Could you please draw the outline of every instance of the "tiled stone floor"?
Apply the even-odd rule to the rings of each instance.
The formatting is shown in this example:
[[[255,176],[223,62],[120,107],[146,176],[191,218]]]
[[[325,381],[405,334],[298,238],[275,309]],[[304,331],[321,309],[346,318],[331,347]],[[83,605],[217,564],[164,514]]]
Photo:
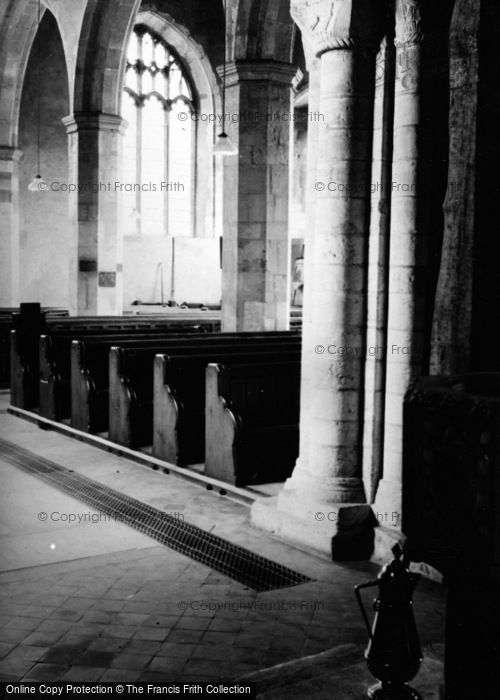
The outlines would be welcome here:
[[[162,474],[55,433],[43,431],[27,422],[0,412],[0,437],[185,519],[198,526],[312,577],[313,581],[297,587],[259,594],[207,567],[161,545],[122,524],[111,521],[66,523],[52,513],[89,513],[89,508],[0,460],[2,491],[0,506],[1,599],[0,680],[186,680],[193,681],[227,679],[347,643],[365,645],[366,633],[353,593],[353,585],[373,577],[378,570],[369,563],[339,565],[301,551],[249,528],[249,508],[174,476]],[[414,597],[417,620],[423,644],[442,642],[444,611],[442,589],[436,584],[422,580]],[[48,512],[47,521],[38,520],[38,512]]]

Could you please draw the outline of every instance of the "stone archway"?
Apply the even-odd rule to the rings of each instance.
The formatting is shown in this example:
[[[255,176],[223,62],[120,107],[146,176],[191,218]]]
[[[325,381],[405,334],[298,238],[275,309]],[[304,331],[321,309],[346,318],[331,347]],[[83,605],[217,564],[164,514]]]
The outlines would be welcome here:
[[[0,93],[2,97],[0,101],[0,143],[4,146],[17,147],[19,105],[21,97],[22,86],[29,55],[37,29],[37,0],[24,0],[20,2],[9,0],[0,10]]]
[[[294,24],[290,14],[290,0],[250,0],[228,0],[228,23],[229,27],[228,56],[234,60],[272,60],[286,63],[291,61],[293,44],[293,28]]]
[[[70,181],[81,186],[69,199],[69,213],[71,236],[69,263],[69,278],[71,282],[69,297],[69,312],[86,315],[121,313],[123,276],[122,266],[123,246],[121,231],[121,194],[113,186],[120,172],[121,140],[124,124],[119,114],[125,59],[125,48],[141,0],[111,0],[105,3],[98,0],[89,0],[86,6],[77,54],[74,90],[73,114],[64,120],[69,138],[70,166]]]
[[[38,14],[38,0],[7,0],[0,9],[0,167],[1,175],[0,218],[1,224],[0,251],[3,267],[0,277],[0,304],[14,306],[20,302],[20,234],[19,225],[20,200],[24,198],[24,190],[20,197],[19,174],[19,162],[23,153],[19,149],[19,131],[21,104],[27,68],[37,30]],[[61,27],[58,17],[58,3],[54,0],[43,0],[40,9],[43,24],[46,11],[50,9],[53,25],[53,35],[57,34],[56,42],[62,87],[58,97],[68,96],[68,64]],[[75,26],[74,16],[69,26]],[[67,99],[65,110],[69,109],[69,103]]]
[[[124,53],[127,41],[142,0],[110,0],[104,3],[99,0],[89,0],[84,14],[77,58],[74,97],[74,113],[90,113],[119,114],[124,66]]]
[[[19,203],[20,243],[19,258],[20,280],[20,302],[37,301],[46,306],[67,306],[68,275],[67,262],[68,246],[67,223],[67,197],[64,190],[68,174],[68,159],[66,134],[61,120],[67,114],[69,107],[69,93],[66,64],[61,35],[54,15],[48,9],[44,14],[31,51],[24,77],[19,113],[19,144],[22,154],[19,164]],[[39,171],[45,180],[46,191],[28,192],[28,185]],[[38,159],[38,139],[41,153]]]

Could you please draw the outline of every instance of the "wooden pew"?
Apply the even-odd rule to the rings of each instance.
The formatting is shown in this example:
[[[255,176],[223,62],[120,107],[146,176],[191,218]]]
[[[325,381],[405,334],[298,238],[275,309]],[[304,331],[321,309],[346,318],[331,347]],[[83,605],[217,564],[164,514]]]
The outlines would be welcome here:
[[[253,362],[260,356],[300,358],[300,341],[297,339],[281,347],[269,340],[256,343],[243,343],[239,340],[203,348],[198,347],[169,349],[164,366],[169,366],[168,375],[173,384],[159,385],[162,398],[171,404],[171,397],[176,402],[178,427],[181,414],[189,416],[181,425],[191,425],[201,413],[198,444],[192,430],[190,437],[190,460],[194,459],[193,453],[203,456],[203,430],[204,392],[205,388],[204,373],[206,365],[212,361]],[[153,441],[153,361],[156,354],[165,354],[161,349],[148,349],[128,350],[121,348],[112,348],[110,354],[110,410],[109,439],[132,448],[150,445]],[[154,432],[157,436],[164,416],[172,416],[168,412],[161,410],[156,420]],[[157,396],[154,405],[157,410],[163,409]],[[185,463],[179,450],[178,464]],[[157,456],[159,443],[157,437],[155,452]],[[182,433],[177,426],[177,437]]]
[[[11,308],[4,308],[0,309],[0,389],[10,388],[11,382],[11,332],[15,327],[19,333],[22,328],[27,326],[30,333],[31,321],[35,320],[35,329],[40,330],[44,328],[46,323],[49,323],[56,319],[68,316],[68,311],[63,309],[55,308],[42,308],[38,305],[24,304],[20,306],[23,310],[21,313],[19,307]],[[27,391],[36,394],[36,387],[29,387]],[[28,320],[26,324],[23,320],[26,316],[26,309],[28,312]],[[16,374],[19,373],[18,367],[15,368]],[[33,377],[33,381],[36,381],[36,377]]]
[[[300,382],[300,361],[288,362],[270,362],[232,365],[210,364],[206,371],[206,445],[205,474],[238,486],[283,481],[291,475],[298,454],[299,444]]]
[[[40,400],[39,411],[41,416],[54,420],[62,420],[71,416],[71,410],[72,358],[72,343],[75,338],[74,332],[68,335],[64,333],[56,333],[40,336],[39,364],[40,376]],[[123,343],[141,343],[149,341],[158,343],[162,339],[179,336],[184,337],[189,334],[200,335],[199,330],[187,324],[174,323],[171,327],[161,327],[144,330],[132,330],[121,328],[110,333],[97,329],[78,330],[77,342],[94,342],[104,344],[106,348],[103,362],[107,366],[107,354],[110,347],[118,342]],[[77,383],[82,380],[80,373],[74,372],[74,379]]]
[[[11,404],[22,408],[33,409],[39,406],[39,337],[42,333],[51,335],[64,334],[74,337],[79,337],[88,333],[97,332],[105,333],[142,331],[147,332],[171,329],[175,326],[180,331],[190,328],[202,332],[212,332],[221,328],[217,315],[204,312],[187,312],[181,316],[176,312],[170,312],[164,315],[117,317],[105,317],[55,318],[33,313],[29,320],[23,320],[23,314],[13,314],[13,320],[15,333],[11,333],[10,344],[11,388]]]
[[[0,389],[7,389],[10,385],[10,331],[12,327],[12,322],[11,313],[4,309],[0,309]]]
[[[169,358],[164,355],[159,355],[155,358],[154,373],[153,446],[153,456],[181,466],[203,462],[205,457],[204,424],[205,400],[204,396],[205,384],[205,367],[213,359],[219,359],[214,352],[201,358],[187,359]],[[300,347],[297,342],[279,346],[271,343],[266,347],[233,348],[227,357],[234,362],[257,362],[265,357],[277,360],[289,357],[300,358]]]
[[[211,337],[211,334],[200,334],[196,332],[186,334],[175,331],[170,334],[163,333],[156,336],[137,335],[133,337],[119,339],[116,335],[103,337],[79,339],[73,340],[71,350],[71,426],[84,432],[95,433],[107,431],[109,426],[109,350],[119,342],[121,347],[147,347],[152,345],[156,348],[161,341],[162,348],[171,344],[182,344],[186,342],[194,342],[198,338]]]
[[[11,392],[10,401],[12,405],[28,410],[35,408],[39,402],[38,365],[38,337],[44,330],[46,322],[46,315],[40,312],[40,304],[22,304],[20,313],[12,315],[13,328],[10,333]]]
[[[71,426],[81,431],[93,433],[102,432],[108,430],[109,378],[109,349],[117,342],[109,342],[109,337],[93,339],[81,339],[73,341],[71,352]],[[211,343],[218,343],[223,340],[252,337],[254,339],[261,337],[279,342],[289,342],[292,334],[288,332],[272,332],[263,334],[236,333],[232,334],[178,334],[174,333],[162,340],[164,350],[180,345],[201,347]],[[145,339],[135,338],[130,341],[120,341],[121,346],[147,345]],[[298,340],[298,334],[292,335]]]

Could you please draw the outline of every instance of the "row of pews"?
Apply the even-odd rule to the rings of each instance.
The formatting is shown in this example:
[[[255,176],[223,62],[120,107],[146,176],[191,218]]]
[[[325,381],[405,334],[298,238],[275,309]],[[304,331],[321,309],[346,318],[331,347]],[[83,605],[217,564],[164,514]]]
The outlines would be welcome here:
[[[19,318],[19,307],[0,307],[0,389],[8,389],[10,385],[10,332]],[[44,317],[49,320],[69,316],[68,311],[60,308],[49,308],[43,309],[37,304],[38,313],[42,313]]]
[[[47,321],[41,333],[34,323],[21,324],[11,332],[11,405],[38,413],[45,418],[66,423],[80,431],[105,436],[113,442],[131,449],[149,452],[158,459],[186,468],[194,465],[208,476],[239,486],[282,481],[291,474],[298,452],[301,336],[298,327],[294,331],[259,333],[221,333],[218,318],[205,311],[182,315],[176,314],[150,317],[70,318]]]

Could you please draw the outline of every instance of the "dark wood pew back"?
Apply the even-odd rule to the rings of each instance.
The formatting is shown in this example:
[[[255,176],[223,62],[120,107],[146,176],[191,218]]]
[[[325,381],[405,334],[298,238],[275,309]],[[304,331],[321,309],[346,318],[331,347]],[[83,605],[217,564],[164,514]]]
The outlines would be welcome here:
[[[92,433],[107,431],[108,426],[109,368],[109,349],[117,342],[110,342],[109,337],[73,340],[71,354],[71,421],[73,428]],[[199,334],[195,333],[183,334],[172,333],[161,340],[163,351],[178,351],[179,346],[200,348],[204,346],[241,339],[245,343],[250,338],[254,339],[263,338],[266,342],[272,340],[276,343],[289,343],[293,336],[295,343],[300,342],[300,336],[286,332],[273,332],[271,333]],[[120,347],[155,347],[159,341],[139,336],[120,342]]]
[[[155,354],[165,354],[159,349],[155,352],[150,349],[128,350],[113,347],[110,353],[110,440],[132,447],[150,445],[153,438],[152,416],[153,412],[153,359]],[[229,361],[252,362],[261,355],[265,356],[271,355],[275,358],[292,356],[300,358],[300,340],[296,339],[285,346],[273,345],[271,341],[242,344],[234,341],[230,344],[212,345],[203,349],[198,347],[171,349],[164,363],[170,384],[165,385],[165,373],[162,378],[161,389],[164,396],[172,396],[183,412],[190,418],[182,423],[187,425],[200,424],[201,428],[192,428],[201,434],[201,445],[203,443],[204,375],[206,365],[212,361]],[[197,423],[195,417],[201,414],[201,423]],[[155,408],[160,403],[155,399]]]
[[[19,326],[19,307],[4,307],[0,309],[0,389],[8,389],[10,385],[11,370],[10,365],[10,332],[14,327],[14,323]],[[36,304],[36,311],[37,315],[42,314],[45,319],[49,321],[59,317],[68,316],[68,311],[63,309],[53,308],[41,308]],[[12,318],[15,313],[16,321]]]
[[[70,333],[58,332],[40,336],[39,362],[40,400],[39,410],[41,415],[52,420],[62,420],[71,416],[71,380],[72,369],[71,351],[73,339],[77,342],[92,342],[102,346],[104,371],[107,377],[107,354],[110,347],[118,342],[122,344],[144,344],[148,342],[155,343],[175,337],[184,337],[191,334],[200,335],[198,329],[188,327],[181,330],[175,325],[171,327],[161,327],[144,330],[133,329],[133,331],[123,328],[110,333],[95,329],[78,330],[77,337],[74,330]],[[94,370],[99,374],[99,366]]]
[[[170,358],[164,355],[157,355],[155,359],[154,380],[153,439],[153,455],[164,460],[181,466],[204,462],[205,369],[210,360],[224,360],[223,349],[216,351],[215,347],[211,353],[193,358]],[[246,362],[257,362],[267,357],[277,360],[289,357],[300,358],[300,344],[291,342],[285,345],[272,343],[266,345],[232,348],[225,358],[235,363]]]
[[[215,314],[187,312],[180,317],[178,313],[171,312],[165,316],[80,317],[54,318],[38,313],[34,310],[12,315],[15,333],[11,334],[10,349],[11,384],[11,403],[21,408],[32,409],[39,405],[39,336],[43,333],[53,336],[59,334],[77,337],[94,332],[117,333],[138,331],[149,332],[157,330],[171,330],[175,328],[180,331],[192,329],[202,332],[212,332],[220,329],[220,322]]]
[[[285,480],[291,475],[298,454],[300,399],[300,361],[287,362],[268,362],[232,365],[210,364],[206,371],[206,448],[205,471],[207,475],[239,486]]]

